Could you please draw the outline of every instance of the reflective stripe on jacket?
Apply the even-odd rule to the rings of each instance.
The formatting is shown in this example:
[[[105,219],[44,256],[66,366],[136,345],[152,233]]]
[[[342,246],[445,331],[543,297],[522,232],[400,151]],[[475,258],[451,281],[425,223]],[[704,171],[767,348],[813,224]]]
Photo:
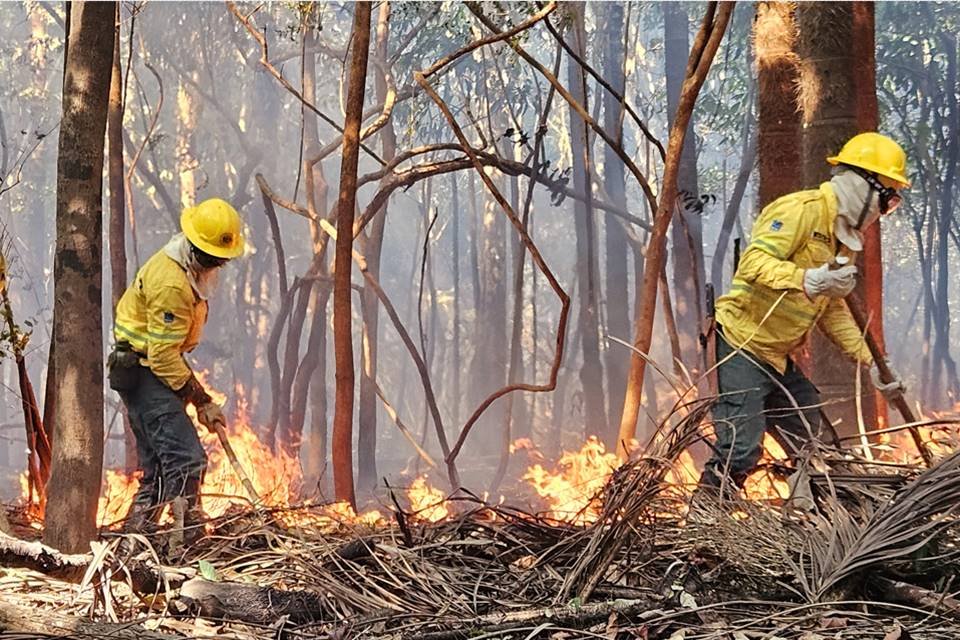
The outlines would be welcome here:
[[[716,302],[716,317],[730,344],[743,348],[770,364],[783,374],[789,354],[803,344],[815,323],[852,359],[872,365],[872,359],[859,330],[843,300],[820,296],[809,299],[803,289],[804,271],[832,261],[837,253],[838,242],[834,234],[834,223],[837,216],[837,199],[830,183],[823,183],[818,189],[801,191],[781,197],[764,208],[753,226],[750,243],[742,255],[729,292]]]
[[[128,341],[134,350],[146,356],[142,362],[162,381],[172,389],[179,390],[191,376],[191,371],[181,354],[191,351],[198,344],[207,316],[207,302],[196,295],[183,268],[161,249],[150,258],[138,272],[133,282],[118,302],[114,327],[116,341]]]

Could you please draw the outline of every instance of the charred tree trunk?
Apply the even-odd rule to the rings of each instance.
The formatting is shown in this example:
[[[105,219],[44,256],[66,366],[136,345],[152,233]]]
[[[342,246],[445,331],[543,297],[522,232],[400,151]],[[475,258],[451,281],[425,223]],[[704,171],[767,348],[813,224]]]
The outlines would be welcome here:
[[[678,194],[671,235],[673,263],[673,283],[675,311],[682,361],[690,369],[699,368],[698,341],[702,305],[701,301],[704,278],[704,265],[702,243],[702,220],[699,213],[688,204],[699,202],[696,141],[693,131],[694,120],[691,116],[680,160],[678,179]],[[665,74],[667,90],[668,114],[675,114],[684,77],[686,59],[689,53],[689,20],[685,4],[674,2],[663,2],[664,16]]]
[[[803,174],[805,185],[811,188],[830,178],[830,166],[823,159],[839,150],[846,141],[858,132],[856,81],[858,73],[866,70],[857,64],[857,56],[854,49],[853,3],[812,2],[798,4],[797,19],[799,33],[798,50],[800,57],[800,98],[803,122]],[[837,404],[826,408],[828,415],[841,419],[840,431],[842,435],[856,434],[858,417],[855,395],[856,366],[845,358],[835,344],[817,330],[812,341],[812,378],[825,401],[838,400]],[[866,425],[876,424],[875,394],[871,391],[862,394],[863,419]],[[861,92],[874,85],[873,76],[861,79]],[[863,391],[870,389],[870,384],[863,384]]]
[[[757,2],[753,29],[758,86],[759,207],[763,207],[779,197],[802,188],[801,169],[801,118],[796,97],[796,87],[799,80],[799,59],[796,52],[797,34],[794,2]]]
[[[578,319],[582,342],[582,361],[580,379],[584,397],[584,438],[605,432],[608,424],[603,387],[603,368],[600,358],[598,292],[599,282],[599,264],[597,252],[596,225],[593,213],[591,144],[586,124],[574,108],[570,107],[571,148],[574,188],[585,196],[583,201],[577,200],[574,204],[575,228],[580,299]],[[569,2],[566,7],[572,18],[570,45],[582,60],[586,60],[585,2]],[[568,83],[574,100],[588,109],[586,86],[586,72],[571,59],[568,63]]]
[[[336,499],[355,505],[352,440],[354,393],[354,377],[351,286],[353,227],[355,215],[360,128],[363,108],[370,34],[371,3],[359,2],[354,5],[355,14],[352,35],[352,51],[348,82],[339,193],[337,208],[337,235],[335,259],[334,302],[334,334],[336,369],[336,390],[332,448],[335,492]]]
[[[357,452],[358,464],[357,481],[360,490],[372,490],[376,485],[378,476],[376,452],[377,438],[377,408],[376,383],[378,367],[379,333],[379,303],[374,292],[365,286],[361,298],[361,312],[363,325],[362,338],[363,342],[358,414],[358,439]],[[376,29],[376,55],[379,62],[376,66],[375,85],[378,103],[386,102],[388,89],[386,74],[389,62],[388,47],[391,3],[385,1],[381,6]],[[382,211],[377,213],[370,225],[370,229],[364,240],[364,255],[369,273],[376,279],[380,279],[380,263],[387,212],[385,203]],[[383,159],[388,163],[395,157],[397,144],[395,131],[391,119],[380,132]]]
[[[54,270],[54,333],[58,343],[54,354],[57,434],[52,443],[52,464],[44,536],[45,542],[66,552],[82,552],[96,535],[96,517],[102,466],[103,444],[102,264],[102,176],[104,143],[114,42],[114,4],[77,2],[71,4],[70,38],[65,57],[65,77],[59,141],[57,192],[57,237]]]
[[[628,282],[628,246],[626,234],[620,221],[608,214],[604,220],[606,269],[604,298],[606,302],[607,320],[606,333],[625,340],[630,332],[630,314]],[[624,7],[620,2],[610,2],[603,5],[605,28],[603,35],[604,44],[603,57],[605,78],[621,95],[625,95]],[[616,435],[615,416],[621,415],[629,360],[620,349],[608,349],[606,353],[607,395],[610,423],[605,439],[609,450],[614,447]],[[604,188],[613,205],[626,210],[627,206],[624,165],[612,148],[604,146]],[[609,91],[604,96],[604,129],[622,146],[624,107]]]

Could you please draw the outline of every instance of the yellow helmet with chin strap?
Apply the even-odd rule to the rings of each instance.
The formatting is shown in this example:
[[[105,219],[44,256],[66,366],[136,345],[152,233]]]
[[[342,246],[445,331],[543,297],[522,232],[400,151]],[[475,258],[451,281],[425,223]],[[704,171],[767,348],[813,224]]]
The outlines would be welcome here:
[[[218,198],[212,198],[183,210],[180,220],[181,229],[189,241],[202,252],[218,258],[227,259],[236,258],[243,253],[245,244],[242,233],[242,221],[236,210],[227,202]]]
[[[900,145],[889,137],[873,132],[857,134],[847,142],[836,156],[827,157],[827,161],[832,165],[842,164],[860,168],[891,180],[897,183],[897,188],[906,188],[910,186],[910,182],[907,177],[906,154]]]

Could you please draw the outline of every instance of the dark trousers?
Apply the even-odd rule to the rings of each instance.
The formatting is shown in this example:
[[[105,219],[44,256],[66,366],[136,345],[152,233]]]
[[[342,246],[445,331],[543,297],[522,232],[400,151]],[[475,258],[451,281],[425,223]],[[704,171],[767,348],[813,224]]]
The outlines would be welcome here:
[[[137,378],[130,389],[119,392],[126,408],[136,442],[140,468],[143,473],[131,512],[150,514],[153,518],[160,517],[157,507],[179,496],[185,496],[190,503],[196,504],[203,475],[206,468],[207,458],[194,425],[186,413],[183,401],[147,368],[138,366],[132,373]]]
[[[820,432],[819,392],[790,359],[784,374],[746,351],[737,352],[723,338],[722,333],[718,331],[716,340],[718,387],[719,397],[712,410],[716,439],[712,456],[705,466],[701,484],[717,487],[725,475],[740,487],[750,472],[754,470],[762,454],[763,435],[769,430],[789,453]]]

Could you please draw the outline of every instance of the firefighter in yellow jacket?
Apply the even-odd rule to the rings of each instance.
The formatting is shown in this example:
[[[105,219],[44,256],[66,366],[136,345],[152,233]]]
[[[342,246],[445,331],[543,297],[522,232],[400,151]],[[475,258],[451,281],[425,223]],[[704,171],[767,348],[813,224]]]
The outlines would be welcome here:
[[[207,426],[224,419],[220,409],[199,382],[183,356],[198,345],[207,316],[209,296],[215,284],[218,268],[244,251],[240,216],[230,204],[215,197],[183,211],[180,220],[181,230],[140,268],[135,278],[118,303],[114,325],[115,349],[108,360],[110,385],[122,397],[136,441],[142,479],[128,517],[127,528],[134,531],[149,530],[157,521],[163,506],[180,495],[186,499],[185,525],[194,525],[200,516],[199,490],[206,467],[206,456],[195,428],[185,411],[187,403],[195,406],[200,422]]]
[[[862,231],[900,205],[899,189],[908,187],[905,152],[894,140],[876,133],[862,133],[849,140],[838,154],[827,159],[835,168],[831,180],[814,189],[797,192],[779,198],[764,208],[753,226],[750,244],[743,254],[729,291],[716,304],[718,381],[719,398],[713,409],[716,438],[713,453],[705,468],[700,486],[734,488],[740,486],[761,457],[764,432],[777,426],[782,440],[798,444],[817,436],[820,427],[819,394],[791,359],[791,353],[803,344],[815,324],[851,359],[866,366],[873,365],[872,357],[843,299],[855,286],[857,269],[852,263],[838,267],[836,258],[840,252],[852,257],[862,249]],[[883,385],[874,365],[870,373],[875,386],[886,395],[904,391],[901,380]]]

